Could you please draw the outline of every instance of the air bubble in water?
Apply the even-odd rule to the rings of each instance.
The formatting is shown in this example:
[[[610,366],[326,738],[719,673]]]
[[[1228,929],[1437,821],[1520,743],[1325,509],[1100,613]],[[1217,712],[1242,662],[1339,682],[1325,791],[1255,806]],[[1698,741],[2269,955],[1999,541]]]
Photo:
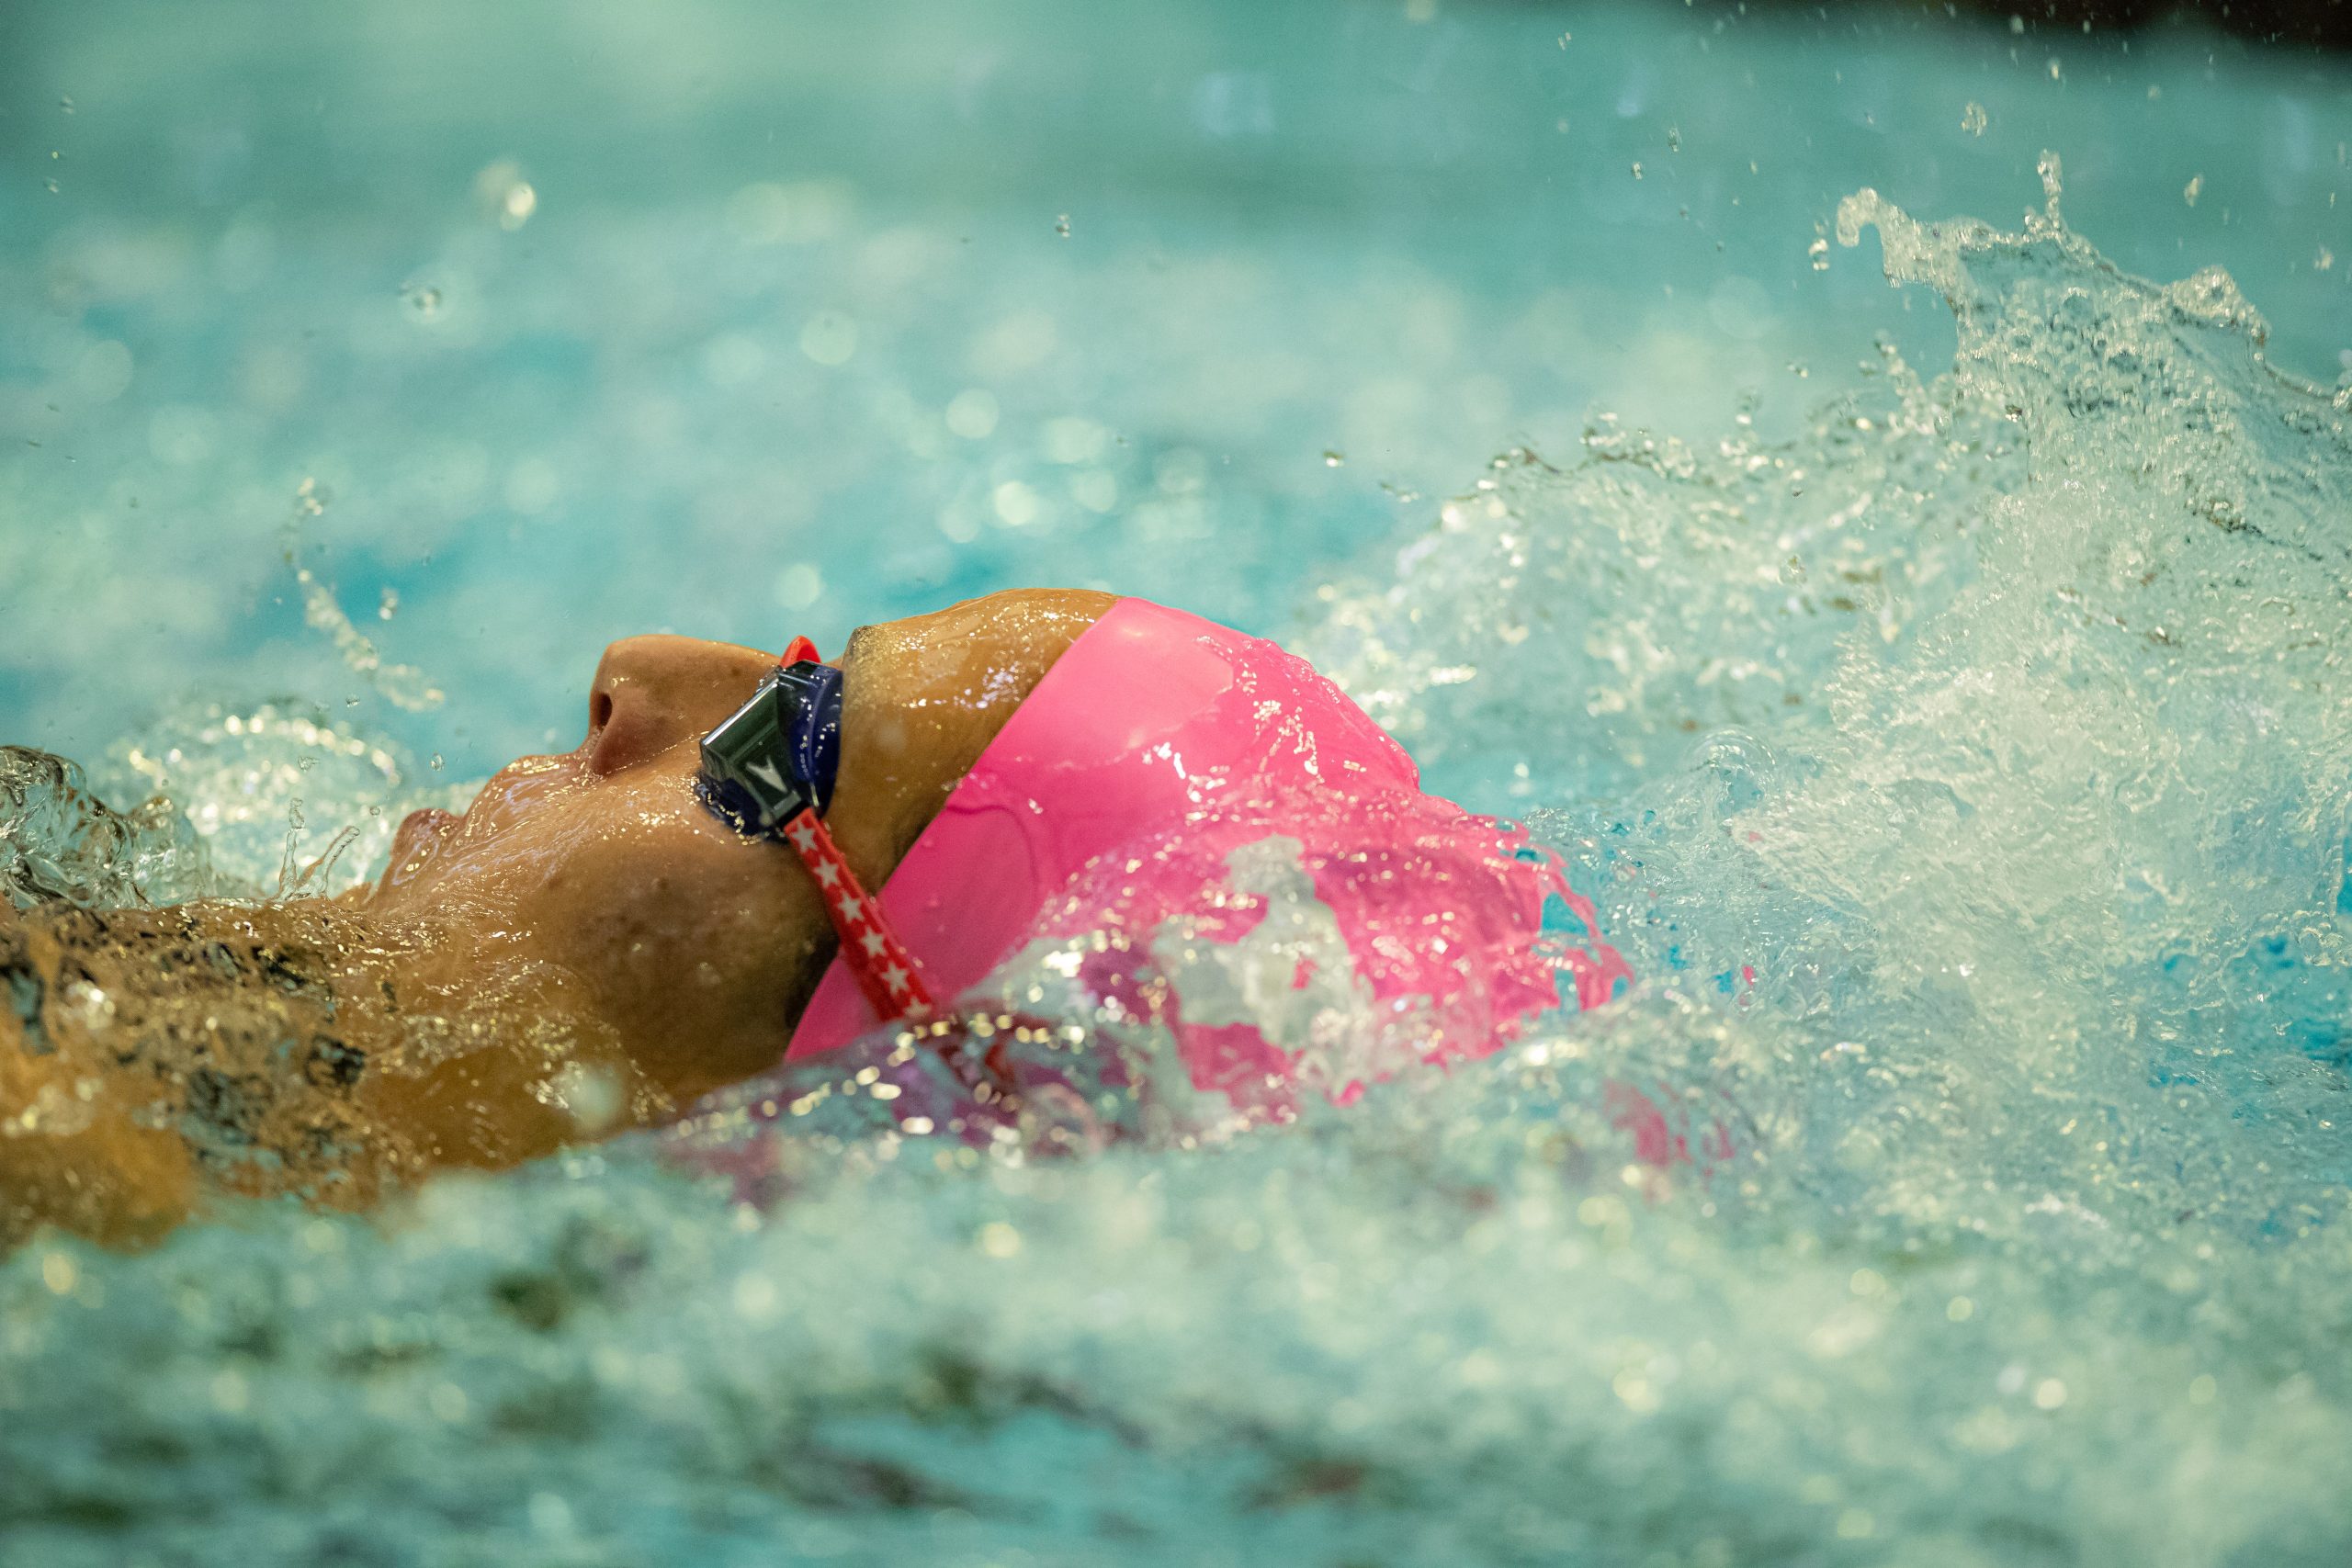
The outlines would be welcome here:
[[[1972,100],[1964,105],[1961,119],[1961,128],[1970,135],[1982,137],[1989,126],[1989,117],[1985,108],[1981,103]]]
[[[2202,189],[2203,180],[2201,173],[2192,176],[2184,187],[2182,193],[2186,204],[2193,208],[2197,203]]]
[[[1818,272],[1826,272],[1829,266],[1827,240],[1823,237],[1817,237],[1808,245],[1807,252],[1813,269]]]
[[[445,765],[445,760],[442,754],[437,751],[433,753],[429,761],[429,767],[435,771],[441,771]]]
[[[1058,237],[1065,239],[1070,238],[1070,221],[1069,213],[1062,213],[1057,216],[1055,225],[1055,230]]]

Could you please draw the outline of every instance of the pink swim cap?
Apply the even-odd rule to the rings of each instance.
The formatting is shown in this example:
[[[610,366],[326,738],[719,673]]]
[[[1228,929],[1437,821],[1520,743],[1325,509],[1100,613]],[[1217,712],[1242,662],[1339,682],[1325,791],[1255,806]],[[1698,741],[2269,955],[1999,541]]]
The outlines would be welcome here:
[[[1555,857],[1530,846],[1524,832],[1422,792],[1411,758],[1336,686],[1276,645],[1141,599],[1119,602],[1066,650],[956,787],[878,895],[885,915],[944,1000],[976,987],[1026,947],[1109,931],[1093,954],[1188,954],[1268,940],[1272,919],[1286,932],[1290,969],[1275,987],[1304,998],[1340,993],[1428,1057],[1485,1055],[1561,1001],[1564,972],[1578,1006],[1597,1006],[1631,973],[1599,936],[1591,905],[1567,888]],[[1173,1029],[1196,1088],[1231,1090],[1283,1077],[1306,1048],[1274,1024],[1288,998],[1267,995],[1262,963],[1204,999],[1188,992],[1153,1008]],[[834,960],[794,1032],[788,1062],[839,1047],[882,1022],[843,962]],[[1091,962],[1094,996],[1114,1008],[1135,1006],[1133,967]],[[1324,1085],[1344,1099],[1379,1068]]]

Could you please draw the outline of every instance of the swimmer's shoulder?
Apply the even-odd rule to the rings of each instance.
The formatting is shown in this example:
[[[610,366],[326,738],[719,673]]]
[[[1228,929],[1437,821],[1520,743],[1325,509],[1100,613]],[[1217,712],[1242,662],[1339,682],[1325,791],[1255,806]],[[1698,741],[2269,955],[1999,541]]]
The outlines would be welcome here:
[[[175,1131],[142,1122],[114,1091],[130,1073],[90,1036],[79,1019],[103,1010],[104,991],[88,1006],[62,1009],[56,1004],[62,975],[82,975],[81,954],[69,939],[96,918],[72,913],[61,920],[36,920],[0,900],[0,1256],[46,1225],[55,1225],[111,1246],[135,1245],[155,1240],[187,1218],[196,1201],[196,1167],[187,1145]]]
[[[0,1052],[23,1050],[29,1042],[29,1032],[37,1023],[46,987],[44,980],[33,964],[28,937],[22,917],[10,901],[0,897]]]

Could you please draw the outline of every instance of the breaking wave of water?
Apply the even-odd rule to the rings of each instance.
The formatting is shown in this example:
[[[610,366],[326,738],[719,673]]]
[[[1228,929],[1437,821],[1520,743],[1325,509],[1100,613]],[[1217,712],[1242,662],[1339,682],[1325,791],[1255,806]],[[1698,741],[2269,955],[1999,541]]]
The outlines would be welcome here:
[[[1598,423],[1579,454],[1509,453],[1419,540],[1327,600],[1295,638],[1417,751],[1438,786],[1521,818],[1559,851],[1644,985],[1600,1012],[1555,1018],[1487,1060],[1411,1073],[1272,1127],[1168,1093],[1150,1022],[1063,1015],[1030,1065],[1118,1061],[1111,1113],[1081,1131],[1045,1117],[986,1141],[921,1135],[855,1089],[893,1041],[751,1091],[801,1110],[582,1153],[510,1178],[440,1179],[377,1224],[248,1206],[134,1258],[45,1242],[0,1267],[0,1543],[41,1562],[1462,1562],[2336,1563],[2352,1545],[2348,1179],[2346,840],[2352,820],[2352,449],[2346,400],[2266,367],[2261,319],[2218,271],[2162,287],[2120,274],[2063,222],[2056,164],[2021,231],[1915,220],[1871,192],[1843,204],[1838,238],[1876,228],[1892,280],[1939,294],[1960,328],[1953,367],[1928,380],[1887,349],[1870,385],[1783,443],[1740,435],[1708,448]],[[123,760],[207,824],[257,781],[364,829],[414,770],[339,732],[332,781],[287,777],[297,749],[212,717]],[[270,888],[283,807],[215,825],[208,874]],[[103,847],[52,891],[104,898],[141,885]]]

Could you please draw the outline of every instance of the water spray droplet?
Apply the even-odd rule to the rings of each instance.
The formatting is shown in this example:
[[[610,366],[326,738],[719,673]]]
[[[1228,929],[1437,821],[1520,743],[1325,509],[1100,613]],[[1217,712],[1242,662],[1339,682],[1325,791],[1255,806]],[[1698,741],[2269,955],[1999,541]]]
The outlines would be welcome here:
[[[1807,251],[1813,269],[1818,272],[1826,272],[1829,265],[1827,239],[1817,236],[1809,245]]]
[[[1638,161],[1634,161],[1631,165],[1631,172],[1634,178],[1639,180],[1645,176],[1642,164]]]
[[[2183,189],[2183,197],[2187,205],[2193,208],[2197,203],[2201,193],[2203,183],[2202,175],[2199,174],[2191,177]]]
[[[1069,215],[1066,212],[1057,216],[1055,225],[1055,230],[1058,237],[1065,239],[1070,238],[1070,227]]]
[[[436,318],[442,309],[443,294],[437,287],[412,283],[403,286],[401,291],[401,297],[420,320],[429,321]]]
[[[1323,461],[1327,467],[1335,468],[1343,465],[1346,460],[1344,453],[1332,449],[1326,449],[1322,454]]]
[[[537,199],[535,187],[524,177],[521,166],[512,159],[498,159],[478,172],[472,185],[477,206],[503,230],[512,232],[523,227],[536,212]]]
[[[293,572],[303,595],[305,622],[311,628],[328,634],[345,665],[365,678],[390,701],[407,711],[422,711],[439,705],[444,696],[414,666],[387,663],[372,641],[361,634],[338,602],[333,589],[300,560],[301,535],[306,520],[323,514],[329,492],[312,478],[305,478],[299,486],[294,512],[279,534],[281,557]],[[356,705],[356,695],[345,705]]]
[[[1981,103],[1972,100],[1963,107],[1960,127],[1970,135],[1982,137],[1989,126],[1989,117],[1984,107]]]
[[[445,761],[443,755],[437,751],[432,754],[429,762],[430,768],[435,771],[441,771],[445,765]]]
[[[390,621],[397,611],[400,597],[396,589],[387,586],[381,590],[378,613],[379,620]]]

